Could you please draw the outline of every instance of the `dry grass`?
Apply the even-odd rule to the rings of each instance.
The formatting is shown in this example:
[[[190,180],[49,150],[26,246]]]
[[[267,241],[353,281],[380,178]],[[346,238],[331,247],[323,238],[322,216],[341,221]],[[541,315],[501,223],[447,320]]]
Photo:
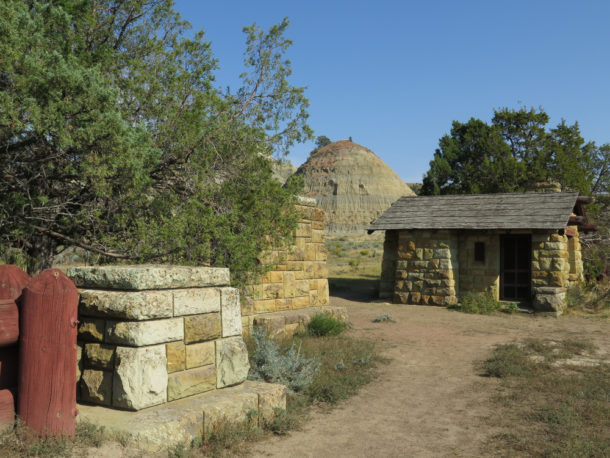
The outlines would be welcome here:
[[[530,340],[524,343],[499,346],[491,357],[483,365],[490,376],[500,377],[502,381],[495,402],[499,408],[498,415],[489,420],[495,425],[505,430],[495,435],[487,445],[488,452],[501,456],[551,456],[555,457],[610,456],[610,365],[606,362],[590,363],[595,353],[593,348],[588,342],[580,340],[546,341]]]

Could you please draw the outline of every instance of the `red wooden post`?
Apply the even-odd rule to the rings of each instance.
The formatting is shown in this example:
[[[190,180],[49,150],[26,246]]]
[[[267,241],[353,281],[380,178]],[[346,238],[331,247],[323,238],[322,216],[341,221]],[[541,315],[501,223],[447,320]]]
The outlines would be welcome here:
[[[62,436],[73,436],[75,432],[76,400],[75,388],[78,291],[73,282],[62,272],[56,269],[48,269],[33,279],[24,290],[21,303],[21,326],[17,413],[31,431],[42,437],[49,435]]]
[[[30,276],[15,265],[0,265],[0,428],[10,427],[14,423],[15,415],[15,403],[14,399],[17,385],[18,363],[18,352],[19,322],[18,309],[15,302],[21,295],[23,290],[30,280]]]
[[[0,299],[8,299],[17,300],[21,295],[23,290],[30,281],[30,276],[15,265],[0,265]]]

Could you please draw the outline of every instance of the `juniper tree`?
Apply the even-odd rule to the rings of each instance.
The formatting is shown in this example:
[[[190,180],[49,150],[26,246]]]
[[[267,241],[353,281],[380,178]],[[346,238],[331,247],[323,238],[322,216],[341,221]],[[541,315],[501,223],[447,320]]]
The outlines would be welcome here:
[[[284,239],[296,224],[297,215],[292,209],[298,182],[282,187],[272,179],[269,156],[284,153],[295,142],[311,138],[303,89],[289,85],[290,63],[283,56],[290,43],[284,36],[288,23],[286,19],[266,32],[254,25],[246,28],[243,87],[235,93],[218,90],[213,76],[217,65],[203,31],[188,37],[189,24],[172,9],[172,0],[87,0],[31,1],[10,0],[0,3],[0,249],[5,253],[17,250],[24,255],[31,273],[50,265],[55,255],[71,245],[99,254],[102,261],[153,262],[224,265],[236,272],[253,271],[259,251],[272,241]]]
[[[574,189],[588,195],[591,191],[594,168],[593,156],[596,146],[591,142],[587,142],[582,138],[577,122],[569,126],[563,119],[555,128],[547,129],[549,117],[543,110],[528,109],[511,110],[505,108],[495,111],[491,124],[473,118],[464,124],[454,120],[450,134],[443,136],[440,140],[429,170],[424,177],[422,194],[486,193],[522,191],[538,181],[558,181],[564,189]]]

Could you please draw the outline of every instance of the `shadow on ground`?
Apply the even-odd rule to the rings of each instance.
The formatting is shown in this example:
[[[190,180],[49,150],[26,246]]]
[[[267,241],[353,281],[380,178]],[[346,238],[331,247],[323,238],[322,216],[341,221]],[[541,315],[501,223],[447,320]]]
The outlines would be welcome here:
[[[379,279],[348,278],[328,278],[330,295],[348,300],[361,301],[365,301],[378,299],[378,293]]]

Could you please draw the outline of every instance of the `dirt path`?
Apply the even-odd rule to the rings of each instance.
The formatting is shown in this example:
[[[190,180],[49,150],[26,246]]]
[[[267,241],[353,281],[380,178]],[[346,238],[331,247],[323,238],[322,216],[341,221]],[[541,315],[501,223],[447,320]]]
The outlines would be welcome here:
[[[350,319],[354,325],[353,335],[378,341],[383,355],[392,361],[381,367],[380,378],[363,388],[359,394],[343,403],[329,413],[314,412],[302,431],[293,432],[289,437],[277,437],[254,445],[254,456],[300,457],[447,456],[484,456],[488,454],[482,448],[485,440],[496,432],[486,425],[486,419],[496,414],[490,401],[498,381],[477,374],[476,363],[488,356],[494,345],[528,337],[553,338],[588,338],[606,354],[610,353],[610,323],[606,320],[571,317],[558,319],[529,316],[490,316],[468,315],[435,307],[401,306],[379,303],[363,303],[332,297],[332,304],[348,307]],[[397,323],[371,323],[372,319],[382,313],[391,313]]]

